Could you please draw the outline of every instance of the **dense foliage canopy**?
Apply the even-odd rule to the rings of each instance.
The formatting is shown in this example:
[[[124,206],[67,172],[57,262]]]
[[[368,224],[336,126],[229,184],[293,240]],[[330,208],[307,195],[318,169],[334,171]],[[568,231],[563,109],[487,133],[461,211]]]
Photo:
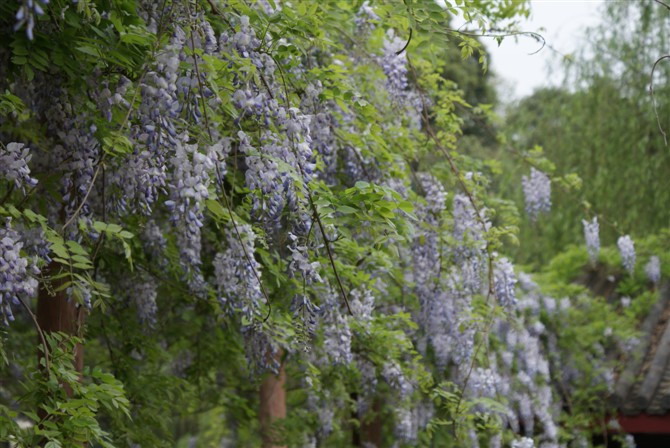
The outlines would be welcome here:
[[[655,300],[665,258],[651,256],[667,242],[662,236],[636,242],[622,232],[600,244],[599,217],[577,213],[551,195],[555,186],[577,194],[580,182],[569,162],[553,165],[533,144],[555,144],[521,132],[553,125],[535,114],[536,128],[526,125],[520,107],[515,154],[485,158],[504,146],[486,101],[494,101],[478,36],[513,28],[517,18],[528,13],[527,3],[510,0],[435,1],[123,0],[13,0],[0,3],[0,315],[5,324],[1,337],[0,438],[22,447],[139,446],[492,446],[532,447],[589,446],[612,414],[607,399],[621,355],[635,346],[635,325]],[[522,220],[542,229],[557,215],[570,217],[568,241],[582,243],[582,218],[587,247],[572,247],[529,274],[504,255],[527,244],[517,230]],[[613,278],[621,295],[636,296],[633,303],[599,297],[582,278],[587,273]],[[468,19],[472,29],[449,27],[456,14]],[[516,210],[511,183],[524,193],[522,211]],[[579,101],[596,90],[562,94]]]

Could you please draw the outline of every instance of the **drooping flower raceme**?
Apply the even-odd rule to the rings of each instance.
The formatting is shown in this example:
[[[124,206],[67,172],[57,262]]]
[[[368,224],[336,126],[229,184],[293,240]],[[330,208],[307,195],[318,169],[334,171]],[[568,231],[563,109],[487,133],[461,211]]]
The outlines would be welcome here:
[[[366,34],[375,29],[376,27],[376,23],[381,19],[370,5],[368,0],[365,0],[358,11],[354,20],[357,30],[362,33]]]
[[[515,306],[517,302],[515,291],[515,286],[517,282],[517,279],[513,269],[513,265],[505,257],[495,261],[494,272],[494,284],[496,297],[501,306],[508,310]]]
[[[645,267],[645,272],[649,280],[655,284],[658,284],[660,280],[661,274],[660,260],[658,256],[652,256],[649,260]]]
[[[224,158],[219,152],[223,150],[223,146],[215,145],[210,147],[207,153],[200,152],[197,145],[185,144],[179,144],[171,161],[174,168],[170,185],[170,199],[165,203],[171,212],[171,221],[176,226],[177,234],[177,240],[180,250],[180,260],[187,277],[189,284],[193,291],[200,292],[204,289],[204,280],[200,271],[201,259],[201,229],[204,220],[203,209],[203,201],[209,197],[208,188],[215,174],[217,164]]]
[[[413,393],[413,385],[407,378],[400,367],[397,362],[388,362],[383,366],[382,373],[383,378],[392,388],[398,392],[401,398],[407,398]]]
[[[14,183],[14,186],[25,191],[25,187],[34,187],[38,181],[30,176],[30,169],[28,165],[31,159],[30,150],[21,143],[11,142],[5,146],[0,144],[0,177]]]
[[[15,16],[17,21],[13,29],[18,30],[25,25],[26,27],[26,36],[32,41],[34,37],[35,16],[40,16],[45,13],[44,9],[48,4],[50,0],[22,0],[21,5]]]
[[[445,210],[445,206],[447,194],[441,182],[429,173],[422,172],[416,174],[424,194],[424,196],[428,204],[428,211],[437,217],[441,212]]]
[[[167,240],[164,235],[162,230],[154,220],[150,220],[146,223],[144,231],[140,234],[140,238],[143,247],[147,255],[151,257],[151,261],[161,267],[165,267],[168,261],[164,254],[167,247]]]
[[[157,304],[156,306],[157,290],[158,285],[152,277],[146,276],[146,277],[135,283],[135,289],[133,292],[134,300],[137,307],[137,311],[138,317],[141,323],[146,324],[149,328],[153,328],[156,324]]]
[[[593,217],[592,221],[582,220],[584,231],[584,236],[586,243],[587,249],[591,263],[594,264],[597,260],[600,248],[599,225],[597,217]]]
[[[468,383],[469,388],[476,397],[487,397],[491,398],[495,397],[498,385],[500,379],[492,369],[488,368],[477,367],[473,370]]]
[[[617,244],[621,257],[623,266],[628,272],[632,274],[635,266],[636,258],[634,243],[629,235],[625,235],[618,238]]]
[[[361,287],[350,291],[350,304],[352,313],[357,320],[365,322],[370,320],[374,309],[375,298],[371,291],[367,288]]]
[[[528,214],[532,220],[536,220],[540,214],[549,212],[551,208],[551,179],[544,173],[532,167],[529,176],[523,176],[522,180],[522,184],[525,200],[525,207]]]
[[[415,440],[417,436],[417,429],[412,411],[406,407],[401,406],[394,409],[395,424],[394,431],[395,436],[399,439],[408,442]]]
[[[305,331],[310,337],[315,333],[318,322],[318,315],[320,308],[312,302],[308,296],[303,294],[296,294],[291,303],[290,309],[293,313],[294,317],[300,320]]]
[[[126,157],[122,166],[112,174],[111,182],[120,192],[113,205],[122,212],[140,212],[147,215],[151,213],[160,193],[164,192],[168,181],[168,160],[181,142],[178,135],[177,120],[183,108],[180,102],[177,83],[182,71],[180,67],[180,57],[186,41],[186,33],[177,25],[169,42],[157,55],[155,64],[147,73],[139,87],[141,100],[135,112],[137,123],[131,126],[131,134],[135,147],[134,151]]]
[[[255,247],[254,242],[256,237],[250,225],[237,225],[236,229],[227,229],[226,236],[228,248],[216,255],[214,261],[215,279],[221,304],[228,310],[241,312],[250,319],[258,314],[263,295],[260,283],[260,264],[254,259]]]
[[[289,267],[289,273],[292,277],[298,275],[305,281],[307,285],[311,285],[315,283],[319,283],[323,282],[319,273],[320,265],[318,261],[310,261],[307,246],[301,242],[299,237],[290,232],[289,231],[288,236],[290,242],[288,248],[291,253]]]
[[[324,322],[324,349],[333,363],[338,364],[349,364],[352,360],[351,344],[352,340],[352,333],[347,318],[340,313],[338,309],[332,309],[326,315]]]
[[[7,220],[5,227],[0,228],[0,317],[5,325],[14,320],[11,305],[19,305],[20,301],[37,293],[38,281],[30,275],[39,273],[32,263],[20,253],[23,246],[19,233],[11,228],[11,221]]]

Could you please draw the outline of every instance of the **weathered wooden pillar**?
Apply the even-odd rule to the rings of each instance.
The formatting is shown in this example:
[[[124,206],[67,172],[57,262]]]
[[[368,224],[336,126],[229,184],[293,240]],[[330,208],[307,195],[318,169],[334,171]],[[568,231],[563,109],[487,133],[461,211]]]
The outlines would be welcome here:
[[[36,318],[41,329],[45,334],[60,332],[73,336],[79,336],[80,330],[83,324],[85,312],[81,307],[77,307],[74,299],[68,300],[67,294],[65,290],[54,292],[54,290],[58,288],[60,281],[50,285],[40,284],[38,297]],[[80,374],[83,370],[83,345],[77,344],[75,348],[75,358],[74,367]],[[46,269],[47,273],[57,271],[57,265],[53,263]],[[72,392],[71,387],[64,385],[69,396]]]
[[[361,439],[364,444],[371,444],[377,448],[381,448],[383,439],[382,436],[383,421],[380,412],[382,408],[380,397],[375,397],[373,402],[371,411],[373,415],[372,419],[368,420],[364,419],[361,423]]]
[[[284,363],[282,359],[283,353],[280,351],[276,356],[280,363],[279,374],[270,373],[266,375],[261,384],[260,391],[260,403],[259,416],[263,445],[264,448],[285,448],[285,445],[280,445],[280,436],[272,426],[279,420],[285,419],[287,414],[286,401],[286,375]]]

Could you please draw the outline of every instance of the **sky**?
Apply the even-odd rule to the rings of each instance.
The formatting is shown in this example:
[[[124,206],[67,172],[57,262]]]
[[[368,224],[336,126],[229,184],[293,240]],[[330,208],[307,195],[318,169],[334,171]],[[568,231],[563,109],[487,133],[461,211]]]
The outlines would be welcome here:
[[[533,38],[520,37],[516,40],[512,38],[506,38],[499,48],[493,39],[484,39],[491,58],[491,68],[498,76],[498,89],[500,97],[503,101],[515,100],[532,93],[535,89],[543,86],[560,84],[562,77],[559,71],[550,72],[550,63],[558,60],[561,56],[547,46],[536,54],[529,55],[541,46]],[[531,0],[531,17],[521,23],[521,28],[525,31],[535,31],[544,36],[548,44],[562,54],[571,54],[578,48],[583,37],[582,32],[586,27],[598,24],[600,20],[599,10],[603,7],[606,0]]]

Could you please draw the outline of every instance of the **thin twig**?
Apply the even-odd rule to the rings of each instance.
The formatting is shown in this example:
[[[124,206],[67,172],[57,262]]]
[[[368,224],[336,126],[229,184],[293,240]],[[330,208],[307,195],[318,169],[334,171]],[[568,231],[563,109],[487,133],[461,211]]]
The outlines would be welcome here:
[[[268,306],[268,313],[262,322],[266,322],[270,317],[272,308],[270,298],[259,275],[256,270],[251,258],[246,249],[233,214],[233,211],[225,190],[218,164],[215,167],[217,174],[217,179],[224,199],[225,205],[229,213],[236,235],[254,275],[259,284]],[[195,52],[195,43],[193,35],[193,30],[191,30],[192,55],[198,83],[206,129],[211,141],[213,138],[209,123],[207,109],[203,91],[204,91],[200,74],[197,58]],[[213,8],[215,7],[209,3]]]
[[[265,322],[268,320],[271,313],[271,301],[262,281],[254,266],[251,257],[247,251],[242,239],[241,235],[234,217],[233,212],[223,185],[221,185],[221,189],[224,199],[226,207],[230,215],[232,223],[238,239],[242,248],[248,263],[251,268],[254,275],[259,284],[268,306],[268,313],[263,322]],[[218,165],[217,168],[218,171]]]
[[[397,50],[396,55],[399,55],[403,53],[408,47],[412,39],[413,31],[413,30],[410,26],[409,31],[409,36],[407,41],[403,47],[398,51]]]
[[[327,236],[324,227],[313,199],[313,197],[308,185],[305,185],[304,190],[307,196],[310,207],[315,216],[320,231],[323,238],[330,264],[334,274],[347,309],[350,315],[353,315],[345,289],[334,260],[333,251],[330,245],[330,241]],[[270,53],[268,53],[279,69],[283,84],[284,92],[284,98],[287,109],[290,109],[290,105],[288,95],[288,90],[286,81],[283,70],[274,56]],[[298,157],[293,138],[291,138],[292,148],[296,157],[296,161],[302,177],[304,180],[306,177],[304,169],[301,164]]]
[[[89,186],[85,195],[77,208],[70,218],[66,222],[61,229],[64,230],[74,221],[81,210],[85,204],[94,186],[97,177],[101,168],[102,163],[99,163]],[[104,154],[103,157],[104,159]]]
[[[670,5],[669,5],[665,3],[660,0],[653,0],[658,4],[663,6],[669,10],[670,10]]]
[[[474,196],[466,185],[454,160],[450,153],[442,144],[432,127],[427,111],[428,109],[424,91],[418,84],[418,75],[408,54],[407,60],[408,65],[414,77],[417,81],[417,87],[422,103],[422,116],[426,132],[433,141],[438,150],[443,153],[449,164],[451,170],[456,177],[458,182],[465,193],[475,213],[476,220],[481,224],[484,235],[488,232],[487,224],[483,217],[481,210],[475,200]],[[486,341],[490,330],[493,324],[494,310],[492,308],[487,318],[488,322],[482,337],[475,349],[472,358],[468,371],[464,380],[463,391],[466,388],[472,373],[479,351]],[[495,296],[494,287],[493,256],[491,245],[489,241],[485,239],[488,265],[488,290],[486,298],[486,303],[488,304],[492,295]],[[457,401],[456,410],[456,415],[460,411],[460,407],[463,397],[462,393]],[[454,433],[456,430],[456,425],[454,425]]]
[[[194,62],[194,66],[198,83],[199,90],[201,102],[203,110],[203,114],[208,135],[211,142],[213,139],[211,129],[210,130],[208,115],[205,98],[203,93],[204,91],[198,63],[197,58],[195,52],[195,47],[194,34],[195,24],[194,22],[190,35],[191,42],[192,48],[191,47],[192,57]]]
[[[658,111],[658,109],[654,89],[654,74],[658,64],[666,59],[670,59],[670,55],[666,55],[657,59],[654,63],[651,71],[650,80],[650,91],[652,99],[653,107],[659,130],[663,136],[665,145],[668,146],[668,142],[666,133],[663,129]]]
[[[45,360],[46,368],[48,372],[50,369],[50,363],[49,348],[43,331],[35,315],[27,304],[19,297],[17,297],[21,305],[23,306],[30,316],[32,320],[37,331],[44,348]]]

